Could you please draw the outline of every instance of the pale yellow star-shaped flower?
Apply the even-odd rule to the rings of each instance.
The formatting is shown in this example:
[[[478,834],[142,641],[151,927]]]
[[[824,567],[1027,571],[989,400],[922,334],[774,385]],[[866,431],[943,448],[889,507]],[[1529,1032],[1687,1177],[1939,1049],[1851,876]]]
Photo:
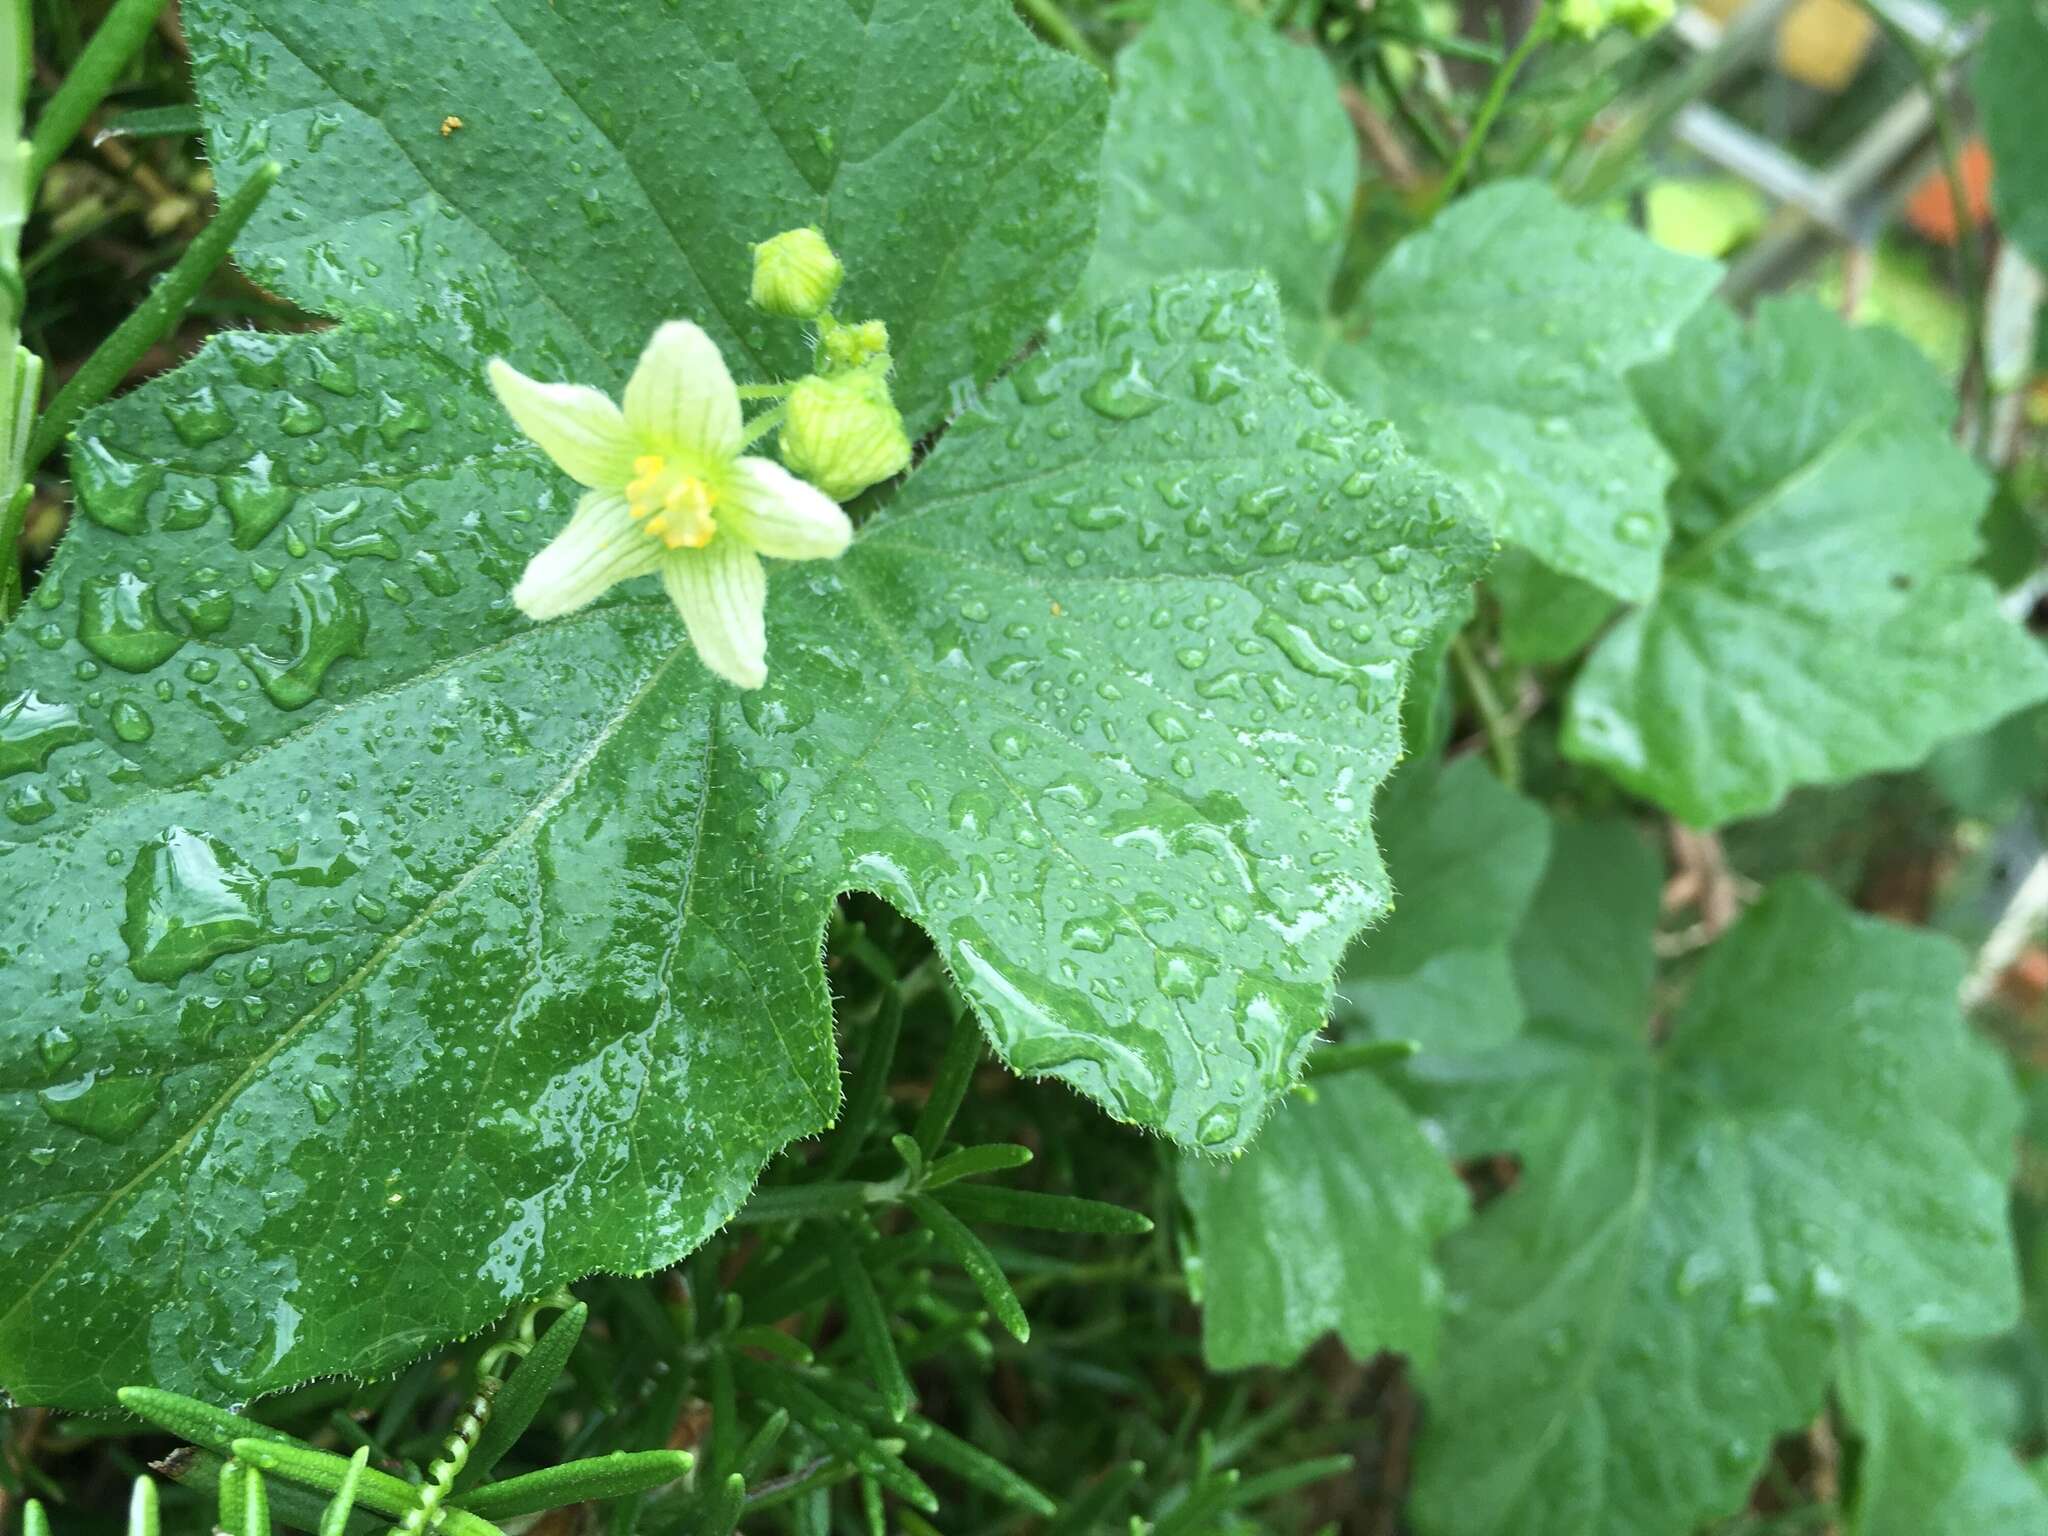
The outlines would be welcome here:
[[[706,667],[741,688],[758,688],[766,680],[765,575],[761,557],[789,560],[837,558],[853,538],[850,521],[833,499],[770,460],[745,455],[746,436],[740,397],[716,343],[696,324],[676,320],[657,329],[627,385],[620,405],[590,386],[535,381],[499,358],[488,364],[489,381],[516,425],[587,491],[561,533],[534,557],[511,595],[522,612],[539,621],[579,610],[618,583],[658,573]]]

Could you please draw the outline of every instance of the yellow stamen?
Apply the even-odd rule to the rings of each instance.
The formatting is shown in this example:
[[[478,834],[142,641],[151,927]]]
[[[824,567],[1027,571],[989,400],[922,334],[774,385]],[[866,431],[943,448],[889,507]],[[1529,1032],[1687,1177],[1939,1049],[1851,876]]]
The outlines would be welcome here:
[[[703,479],[662,456],[644,455],[634,460],[635,477],[624,488],[632,517],[642,521],[644,531],[670,548],[703,548],[710,543],[718,527],[712,512],[719,499],[717,491]]]

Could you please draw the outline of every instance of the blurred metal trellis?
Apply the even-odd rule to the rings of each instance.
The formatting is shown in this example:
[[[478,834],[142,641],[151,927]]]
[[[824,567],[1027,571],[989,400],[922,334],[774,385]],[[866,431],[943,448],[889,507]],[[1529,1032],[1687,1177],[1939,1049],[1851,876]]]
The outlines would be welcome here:
[[[1872,241],[1918,182],[1939,162],[1934,105],[1917,85],[1906,90],[1833,161],[1816,169],[1704,101],[1681,110],[1673,126],[1676,138],[1701,158],[1749,182],[1778,206],[1767,229],[1732,266],[1725,285],[1729,297],[1739,302],[1793,279],[1839,241],[1860,247]],[[1672,30],[1683,46],[1700,54],[1717,53],[1715,73],[1723,79],[1767,48],[1794,0],[1756,0],[1725,23],[1695,5],[1679,13]],[[1981,24],[1960,22],[1932,0],[1868,0],[1889,26],[1934,57],[1940,87],[1954,101],[1961,89],[1961,65],[1980,34]]]

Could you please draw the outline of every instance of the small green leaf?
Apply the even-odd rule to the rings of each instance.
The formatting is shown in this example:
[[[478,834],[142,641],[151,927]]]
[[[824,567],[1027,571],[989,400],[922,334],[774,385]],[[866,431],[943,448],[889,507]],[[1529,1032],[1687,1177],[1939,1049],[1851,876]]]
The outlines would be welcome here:
[[[961,1106],[984,1051],[984,1039],[964,1012],[956,1010],[941,1060],[934,1073],[932,1088],[914,1126],[914,1147],[903,1148],[898,1138],[891,1138],[912,1171],[936,1157]]]
[[[180,1394],[149,1387],[126,1387],[118,1390],[117,1399],[123,1407],[174,1435],[226,1457],[234,1455],[233,1444],[244,1439],[263,1439],[311,1450],[286,1433]]]
[[[1622,1035],[1635,1035],[1651,1010],[1657,962],[1653,936],[1665,871],[1642,831],[1617,818],[1553,824],[1550,856],[1512,947],[1516,984],[1530,1018],[1579,1018]]]
[[[273,1536],[269,1495],[265,1478],[256,1465],[245,1465],[235,1484],[237,1530],[239,1536]]]
[[[903,1368],[890,1332],[888,1316],[851,1235],[842,1223],[825,1223],[823,1231],[847,1324],[874,1385],[882,1395],[889,1419],[900,1422],[915,1404],[916,1394]]]
[[[825,1181],[842,1178],[866,1142],[884,1098],[904,1014],[903,990],[892,973],[881,977],[885,989],[875,1015],[862,1035],[857,1070],[847,1090],[841,1116],[834,1130],[833,1146],[819,1174]]]
[[[1497,596],[1502,612],[1501,648],[1507,659],[1534,666],[1565,662],[1579,653],[1618,609],[1616,598],[1598,587],[1554,571],[1523,549],[1506,550],[1488,572],[1487,586]]]
[[[778,1406],[769,1414],[743,1448],[737,1462],[739,1475],[752,1478],[764,1467],[791,1423],[791,1415],[787,1409]]]
[[[992,1186],[953,1185],[938,1193],[939,1202],[966,1220],[984,1224],[1101,1235],[1143,1235],[1153,1231],[1154,1223],[1141,1212],[1101,1201]]]
[[[1362,1070],[1381,1070],[1412,1058],[1421,1050],[1417,1042],[1403,1039],[1366,1039],[1320,1046],[1308,1059],[1304,1066],[1304,1082],[1311,1085],[1318,1078]]]
[[[359,1447],[350,1460],[350,1471],[335,1491],[333,1498],[321,1515],[317,1536],[344,1536],[355,1504],[358,1485],[366,1468],[370,1447],[366,1445]]]
[[[493,1399],[490,1414],[453,1486],[458,1494],[482,1481],[495,1468],[537,1416],[565,1368],[587,1322],[588,1306],[579,1301],[559,1314],[519,1361]]]
[[[1276,1114],[1257,1144],[1230,1163],[1183,1156],[1179,1187],[1194,1216],[1195,1236],[1188,1267],[1200,1278],[1203,1357],[1213,1370],[1291,1364],[1320,1336],[1334,1330],[1355,1359],[1368,1360],[1383,1350],[1404,1352],[1426,1366],[1434,1354],[1442,1286],[1433,1257],[1436,1242],[1467,1218],[1468,1197],[1440,1150],[1423,1135],[1407,1108],[1374,1074],[1362,1072],[1319,1081]]]
[[[1950,435],[1955,399],[1929,363],[1896,333],[1851,329],[1815,302],[1767,301],[1749,327],[1717,305],[1690,324],[1670,358],[1633,376],[1638,400],[1683,471],[1671,498],[1677,537],[1657,596],[1607,632],[1571,691],[1564,749],[1699,827],[1770,811],[1796,785],[1832,783],[1917,763],[1941,740],[1977,731],[2048,694],[2048,652],[2001,613],[1993,585],[1969,570],[1990,485]]]
[[[1962,815],[1998,824],[2012,820],[2027,803],[2048,801],[2048,706],[2036,706],[2005,718],[1986,732],[1945,742],[1927,760],[1926,773],[1938,791]]]
[[[913,1416],[903,1422],[903,1436],[925,1460],[1006,1503],[1044,1517],[1053,1516],[1057,1507],[1048,1495],[1003,1462],[926,1419]]]
[[[475,1489],[462,1496],[462,1507],[473,1517],[496,1522],[595,1500],[618,1498],[664,1486],[687,1475],[695,1460],[687,1451],[657,1450],[640,1452],[618,1452],[550,1467]]]
[[[132,1488],[128,1514],[127,1536],[160,1536],[161,1526],[158,1491],[154,1482],[146,1473],[137,1476]],[[247,1526],[248,1536],[270,1536],[267,1517],[262,1526],[257,1526],[252,1522]]]
[[[911,1196],[907,1203],[918,1218],[968,1275],[982,1295],[995,1319],[1020,1342],[1028,1341],[1030,1324],[1005,1274],[986,1246],[947,1206],[931,1196]]]
[[[1387,786],[1377,821],[1383,854],[1398,897],[1392,914],[1354,946],[1345,963],[1339,988],[1338,1019],[1363,1018],[1381,1035],[1419,1041],[1425,1050],[1470,1051],[1501,1043],[1519,1031],[1524,1011],[1511,974],[1507,947],[1529,906],[1548,854],[1549,827],[1541,809],[1504,787],[1478,756],[1465,756],[1439,773],[1426,762],[1405,767]]]
[[[1011,1144],[992,1144],[961,1149],[938,1159],[920,1181],[923,1189],[934,1190],[959,1180],[979,1177],[990,1173],[1008,1171],[1025,1166],[1033,1160],[1030,1148]]]
[[[693,1529],[702,1536],[731,1536],[746,1505],[746,1481],[739,1473],[733,1473],[726,1478],[705,1506],[699,1522]]]

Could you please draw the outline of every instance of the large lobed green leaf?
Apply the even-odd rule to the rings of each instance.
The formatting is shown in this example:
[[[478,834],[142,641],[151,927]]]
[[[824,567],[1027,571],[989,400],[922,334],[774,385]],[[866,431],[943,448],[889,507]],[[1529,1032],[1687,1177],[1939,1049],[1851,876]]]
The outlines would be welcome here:
[[[802,374],[808,354],[796,329],[747,309],[752,244],[793,226],[819,223],[851,264],[840,311],[888,321],[898,365],[896,396],[916,432],[934,425],[956,392],[984,380],[1009,359],[1082,275],[1094,235],[1104,86],[1083,63],[1036,44],[1008,6],[992,0],[688,0],[494,0],[370,9],[328,0],[193,0],[183,13],[224,191],[269,157],[287,170],[237,250],[257,278],[322,314],[396,313],[436,342],[506,355],[538,374],[618,388],[658,319],[690,316],[757,377]]]
[[[1955,402],[1925,358],[1893,332],[1852,329],[1811,300],[1769,301],[1749,327],[1718,306],[1693,321],[1668,360],[1641,369],[1633,381],[1646,413],[1683,471],[1672,495],[1677,538],[1657,596],[1610,630],[1582,671],[1570,699],[1564,748],[1695,825],[1712,825],[1773,809],[1791,788],[1917,764],[1941,740],[1976,731],[2048,693],[2048,657],[2000,611],[1994,587],[1970,569],[1989,484],[1948,433]]]
[[[0,653],[1,956],[21,1008],[0,1033],[0,1135],[18,1177],[1,1200],[0,1378],[24,1400],[98,1404],[128,1380],[235,1398],[334,1370],[375,1371],[576,1273],[666,1263],[726,1220],[775,1149],[831,1120],[838,1091],[818,939],[835,892],[872,889],[924,922],[1013,1067],[1064,1079],[1126,1118],[1220,1152],[1245,1143],[1319,1027],[1342,946],[1386,901],[1368,807],[1395,756],[1403,667],[1462,596],[1485,546],[1452,492],[1285,361],[1274,296],[1243,278],[1162,285],[1057,333],[1013,380],[984,386],[1080,270],[1092,221],[1093,77],[1032,42],[1001,1],[694,7],[505,0],[382,30],[313,0],[193,3],[187,13],[225,182],[266,153],[289,166],[244,255],[269,281],[346,321],[319,337],[221,336],[189,367],[88,420],[73,451],[84,516]],[[959,407],[948,434],[837,565],[780,567],[770,583],[770,686],[743,698],[704,673],[651,581],[551,626],[521,621],[505,594],[575,493],[507,423],[480,380],[492,349],[539,373],[617,382],[657,321],[682,313],[710,325],[743,373],[792,367],[797,353],[740,310],[750,239],[819,218],[853,267],[845,308],[890,321],[914,420]]]
[[[1625,370],[1661,353],[1716,280],[1713,265],[1664,250],[1617,223],[1571,208],[1537,182],[1504,183],[1460,200],[1393,250],[1356,303],[1333,293],[1342,224],[1356,179],[1357,143],[1324,60],[1213,0],[1173,0],[1125,53],[1104,152],[1105,199],[1096,275],[1116,279],[1173,273],[1195,266],[1261,267],[1275,274],[1292,315],[1298,353],[1369,411],[1393,421],[1413,448],[1457,479],[1506,539],[1558,573],[1629,600],[1651,594],[1667,529],[1663,493],[1672,469],[1627,392]]]
[[[19,1010],[4,1032],[7,1302],[0,1314],[0,1373],[24,1399],[92,1403],[132,1379],[231,1397],[339,1369],[374,1370],[571,1274],[667,1262],[728,1218],[768,1154],[830,1120],[838,1093],[817,944],[834,892],[873,889],[924,923],[1014,1068],[1062,1077],[1124,1117],[1221,1152],[1244,1144],[1323,1021],[1335,960],[1386,899],[1367,811],[1395,755],[1403,661],[1459,598],[1484,546],[1447,491],[1285,362],[1271,291],[1219,279],[1155,289],[1053,338],[1018,378],[991,388],[837,565],[782,567],[770,589],[770,686],[743,698],[703,672],[651,581],[551,626],[520,621],[504,592],[565,511],[570,490],[501,419],[477,368],[395,330],[219,339],[189,368],[93,419],[76,456],[87,518],[4,643],[8,809],[0,937]]]
[[[2004,1207],[2014,1096],[1993,1053],[1965,1036],[1955,1001],[1962,959],[1942,940],[1850,914],[1815,884],[1775,886],[1711,952],[1660,1048],[1649,1043],[1649,944],[1655,911],[1655,867],[1627,829],[1597,825],[1560,828],[1553,862],[1517,950],[1553,963],[1523,980],[1536,1020],[1521,1041],[1480,1058],[1427,1060],[1414,1070],[1415,1096],[1463,1156],[1513,1151],[1521,1176],[1444,1248],[1448,1320],[1436,1372],[1423,1378],[1431,1415],[1418,1452],[1417,1528],[1446,1536],[1678,1536],[1739,1508],[1777,1433],[1800,1424],[1820,1406],[1842,1320],[1852,1314],[1900,1335],[1983,1334],[2010,1324],[2018,1299]]]

